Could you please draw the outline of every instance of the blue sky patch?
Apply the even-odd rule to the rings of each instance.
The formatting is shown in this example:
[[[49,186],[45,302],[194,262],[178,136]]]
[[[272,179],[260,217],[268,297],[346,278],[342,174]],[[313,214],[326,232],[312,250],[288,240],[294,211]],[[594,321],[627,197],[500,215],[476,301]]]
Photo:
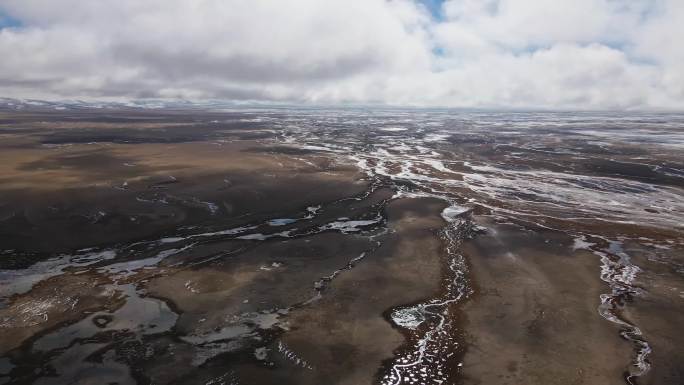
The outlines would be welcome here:
[[[442,5],[445,0],[419,0],[419,2],[425,6],[435,20],[443,20]]]
[[[1,8],[0,9],[0,29],[21,27],[23,25],[21,21],[13,17],[8,14]]]

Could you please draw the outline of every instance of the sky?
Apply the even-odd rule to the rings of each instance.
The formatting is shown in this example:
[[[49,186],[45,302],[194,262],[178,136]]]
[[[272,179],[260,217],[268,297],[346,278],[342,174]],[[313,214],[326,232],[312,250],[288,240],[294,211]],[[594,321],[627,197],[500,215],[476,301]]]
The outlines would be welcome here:
[[[355,104],[507,109],[575,109],[684,110],[684,0],[671,0],[286,0],[0,0],[0,97],[46,99],[119,100],[139,99],[228,100],[314,104]]]

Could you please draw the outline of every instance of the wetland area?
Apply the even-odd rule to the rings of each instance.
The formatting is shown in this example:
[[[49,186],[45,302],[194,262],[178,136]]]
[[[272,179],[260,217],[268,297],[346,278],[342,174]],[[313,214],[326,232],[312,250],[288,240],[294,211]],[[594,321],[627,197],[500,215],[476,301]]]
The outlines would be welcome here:
[[[540,384],[633,384],[674,385],[684,383],[684,149],[684,114],[511,112],[501,113],[431,109],[293,108],[61,108],[4,106],[0,111],[0,384],[348,384]]]

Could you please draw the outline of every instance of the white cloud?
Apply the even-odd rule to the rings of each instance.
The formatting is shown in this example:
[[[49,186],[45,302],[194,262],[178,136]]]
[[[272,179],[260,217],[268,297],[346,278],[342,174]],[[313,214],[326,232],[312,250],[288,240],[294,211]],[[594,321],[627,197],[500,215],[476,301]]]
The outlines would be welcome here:
[[[568,2],[525,0],[447,0],[443,5],[443,17],[436,21],[422,5],[411,0],[299,0],[281,1],[259,0],[0,0],[0,9],[24,25],[0,30],[0,96],[48,98],[210,98],[276,100],[325,103],[348,102],[474,107],[557,108],[684,108],[684,48],[676,39],[684,34],[684,4],[679,0],[579,0]]]

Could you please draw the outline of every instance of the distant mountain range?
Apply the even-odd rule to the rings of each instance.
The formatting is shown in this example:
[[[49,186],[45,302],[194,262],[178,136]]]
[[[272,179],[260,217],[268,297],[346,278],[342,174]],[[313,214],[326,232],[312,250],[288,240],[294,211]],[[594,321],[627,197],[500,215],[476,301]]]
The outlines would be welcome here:
[[[155,99],[135,100],[123,102],[92,101],[74,100],[68,100],[52,101],[33,99],[0,98],[0,110],[11,110],[15,111],[24,110],[57,110],[114,109],[118,110],[125,109],[205,109],[232,108],[240,106],[247,106],[262,105],[267,106],[266,104],[253,102],[242,102],[220,101],[212,100],[197,102],[182,100],[161,100]],[[267,105],[273,106],[273,102]]]

